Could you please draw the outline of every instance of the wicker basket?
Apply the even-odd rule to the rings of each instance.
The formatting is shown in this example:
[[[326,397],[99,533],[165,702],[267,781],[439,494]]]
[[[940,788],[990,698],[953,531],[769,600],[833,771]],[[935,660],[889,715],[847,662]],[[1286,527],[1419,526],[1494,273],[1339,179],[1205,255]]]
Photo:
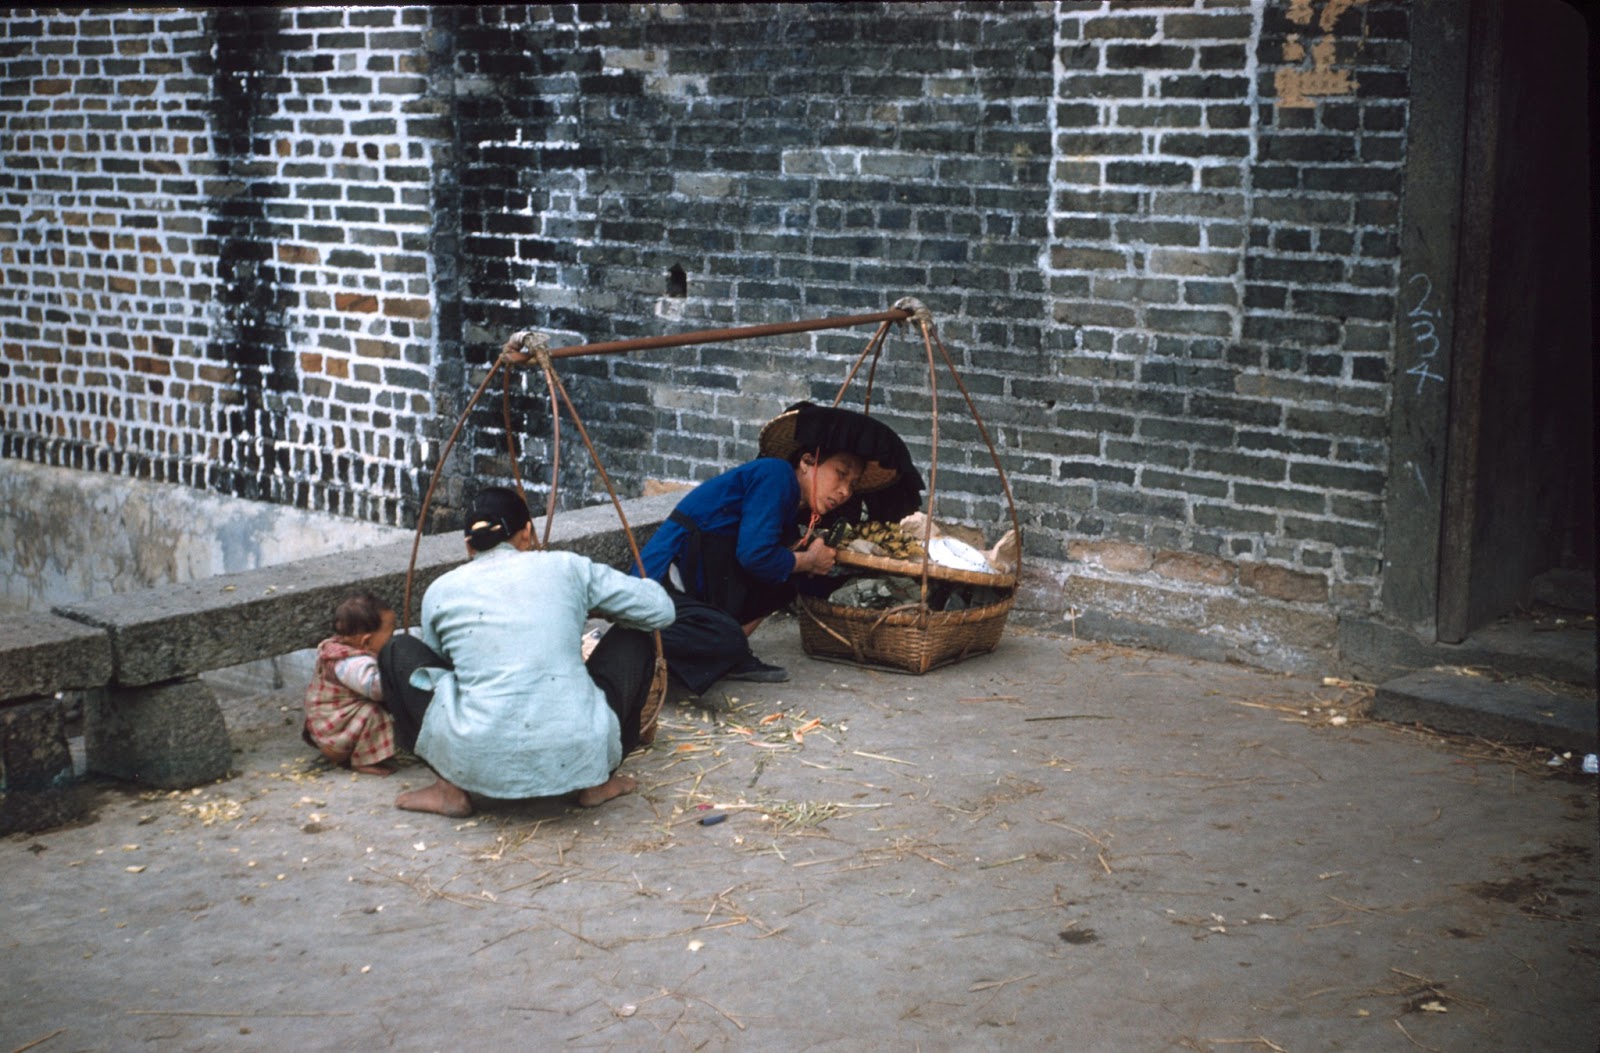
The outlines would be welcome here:
[[[996,649],[1015,598],[1009,595],[995,604],[956,611],[931,611],[917,603],[884,611],[837,605],[819,597],[799,596],[802,649],[809,656],[918,674]]]
[[[803,594],[799,596],[802,648],[808,656],[918,674],[996,649],[1014,601],[1014,586],[1020,576],[1021,528],[1007,477],[993,444],[953,360],[936,335],[929,310],[915,299],[903,298],[894,307],[912,312],[911,320],[920,331],[928,365],[932,460],[927,509],[929,521],[934,518],[939,439],[938,391],[935,346],[961,396],[990,455],[1009,510],[1018,545],[1018,562],[1009,574],[984,574],[939,566],[925,557],[910,561],[876,557],[841,549],[836,560],[844,565],[923,580],[922,601],[884,610],[844,606]],[[928,579],[940,579],[989,586],[1005,597],[988,605],[953,611],[935,611],[926,604]],[[867,376],[863,406],[871,405],[872,377],[890,325],[884,322],[850,370],[833,401],[838,406],[858,369],[870,356],[874,366]]]

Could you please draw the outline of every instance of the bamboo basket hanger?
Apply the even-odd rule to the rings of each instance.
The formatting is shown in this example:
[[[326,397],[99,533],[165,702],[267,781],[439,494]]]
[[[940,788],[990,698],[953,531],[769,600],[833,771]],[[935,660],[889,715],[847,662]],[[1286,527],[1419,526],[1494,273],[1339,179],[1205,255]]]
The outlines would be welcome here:
[[[551,476],[542,538],[535,538],[536,547],[547,551],[554,517],[561,462],[561,412],[564,408],[583,442],[614,506],[626,538],[636,574],[644,575],[640,550],[619,498],[577,410],[555,368],[546,335],[523,331],[513,334],[464,409],[441,453],[420,510],[406,581],[403,610],[409,613],[416,559],[436,483],[468,417],[497,372],[503,371],[503,394],[502,409],[508,456],[517,488],[526,504],[527,496],[518,464],[518,455],[510,411],[510,369],[536,363],[544,378],[550,399],[552,432]],[[655,654],[652,678],[640,716],[640,744],[647,745],[654,741],[659,713],[667,691],[667,670],[659,632],[652,632]]]
[[[907,296],[894,304],[920,332],[926,359],[930,402],[931,434],[927,505],[922,538],[923,557],[920,562],[863,557],[849,562],[920,578],[919,600],[880,611],[839,605],[813,597],[801,596],[802,644],[809,655],[918,674],[995,648],[1014,599],[1012,587],[1021,575],[1022,531],[1009,481],[992,440],[956,366],[937,333],[930,310],[918,300]],[[935,569],[928,550],[936,512],[939,444],[939,392],[936,347],[988,450],[1004,494],[1017,544],[1018,559],[1009,578]],[[999,602],[955,612],[931,610],[928,603],[930,577],[998,587],[1007,593]],[[832,404],[839,406],[864,363],[870,358],[864,386],[862,412],[870,414],[875,375],[892,322],[882,322],[845,376]]]

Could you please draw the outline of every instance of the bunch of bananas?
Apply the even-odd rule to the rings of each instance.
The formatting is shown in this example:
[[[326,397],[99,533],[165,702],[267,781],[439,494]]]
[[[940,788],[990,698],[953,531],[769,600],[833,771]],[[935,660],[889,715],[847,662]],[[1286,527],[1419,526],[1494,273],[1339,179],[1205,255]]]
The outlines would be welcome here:
[[[841,545],[854,540],[865,541],[881,550],[880,554],[891,558],[905,560],[922,560],[925,553],[919,539],[907,534],[898,524],[878,521],[869,522],[847,526],[843,534]]]

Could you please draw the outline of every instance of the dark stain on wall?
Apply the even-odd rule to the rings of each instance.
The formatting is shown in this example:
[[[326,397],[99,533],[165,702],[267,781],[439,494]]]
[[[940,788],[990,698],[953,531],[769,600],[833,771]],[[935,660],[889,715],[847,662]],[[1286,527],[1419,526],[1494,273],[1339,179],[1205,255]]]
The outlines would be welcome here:
[[[456,96],[458,40],[465,7],[446,4],[433,10],[427,55],[429,101],[437,118],[430,183],[432,226],[430,234],[434,264],[433,279],[436,341],[435,392],[440,413],[423,427],[437,452],[450,435],[454,419],[470,394],[467,378],[460,261],[462,240],[461,189],[458,162],[463,147]],[[463,486],[441,485],[459,476],[464,459],[459,453],[442,472],[434,459],[418,467],[415,493],[406,494],[407,520],[425,515],[433,530],[455,529],[459,524]],[[433,495],[431,508],[422,509],[422,501],[437,474],[443,476]]]
[[[219,193],[212,195],[208,232],[217,243],[216,291],[221,321],[204,353],[208,360],[220,360],[232,366],[238,386],[238,402],[220,410],[221,423],[232,440],[233,456],[219,470],[226,492],[254,499],[272,498],[271,479],[278,461],[276,441],[282,430],[282,410],[276,397],[297,387],[285,316],[294,299],[274,260],[269,201],[286,193],[283,187],[258,175],[257,156],[270,148],[261,125],[277,110],[275,99],[283,88],[281,14],[276,8],[227,7],[213,13],[214,64],[211,120],[219,169]]]
[[[467,367],[462,402],[510,335],[517,330],[588,329],[587,319],[567,318],[564,311],[525,301],[524,289],[577,262],[572,242],[547,232],[542,215],[551,208],[551,195],[571,191],[579,165],[575,160],[563,170],[551,171],[549,155],[580,152],[552,148],[551,142],[582,136],[583,121],[560,75],[575,62],[597,68],[600,58],[571,51],[578,30],[568,14],[553,10],[551,24],[505,24],[498,8],[460,7],[453,67],[464,78],[455,93],[459,218],[458,302],[466,331],[487,335],[461,344],[461,360]],[[535,491],[550,485],[552,423],[549,396],[537,369],[526,368],[513,378],[509,417],[524,480],[536,505]],[[460,470],[473,478],[504,478],[508,473],[507,430],[499,379],[471,417]],[[570,428],[563,433],[561,489],[573,495],[582,453]]]

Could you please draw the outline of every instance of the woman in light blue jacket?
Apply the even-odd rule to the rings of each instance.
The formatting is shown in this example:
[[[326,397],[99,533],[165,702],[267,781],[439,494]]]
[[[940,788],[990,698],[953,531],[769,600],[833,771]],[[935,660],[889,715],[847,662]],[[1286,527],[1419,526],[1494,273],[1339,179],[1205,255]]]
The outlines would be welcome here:
[[[429,764],[438,777],[433,786],[401,793],[396,807],[459,818],[472,814],[471,793],[502,800],[577,793],[577,803],[590,808],[636,788],[636,780],[618,771],[624,755],[639,744],[640,715],[652,678],[656,651],[648,631],[668,626],[675,616],[672,600],[657,582],[623,573],[574,553],[534,550],[531,518],[524,500],[516,491],[494,486],[477,492],[468,512],[466,533],[469,562],[442,575],[427,589],[422,602],[421,639],[398,635],[380,658],[387,678],[400,686],[392,703],[397,739]],[[580,651],[584,623],[592,612],[614,622],[585,665]]]

